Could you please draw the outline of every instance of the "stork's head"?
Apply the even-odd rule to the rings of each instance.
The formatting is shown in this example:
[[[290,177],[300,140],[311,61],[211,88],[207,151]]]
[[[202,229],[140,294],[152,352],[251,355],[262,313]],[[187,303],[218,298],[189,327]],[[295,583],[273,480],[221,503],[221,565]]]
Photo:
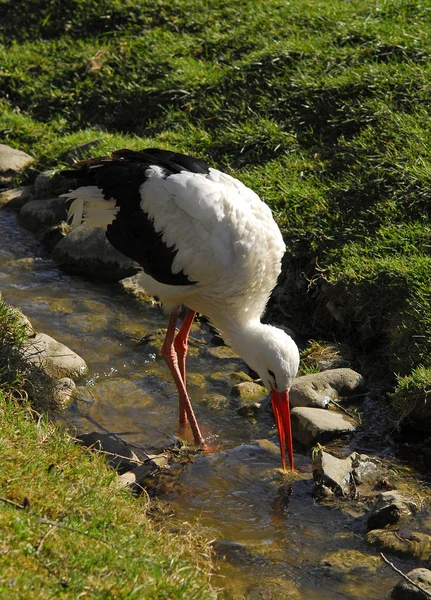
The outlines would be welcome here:
[[[279,436],[282,462],[282,468],[286,469],[285,452],[285,446],[287,445],[290,467],[293,471],[293,451],[290,419],[289,390],[298,370],[300,357],[298,349],[293,339],[282,330],[276,327],[262,324],[258,322],[248,327],[241,340],[241,347],[235,344],[232,345],[244,359],[250,367],[257,372],[270,393]]]

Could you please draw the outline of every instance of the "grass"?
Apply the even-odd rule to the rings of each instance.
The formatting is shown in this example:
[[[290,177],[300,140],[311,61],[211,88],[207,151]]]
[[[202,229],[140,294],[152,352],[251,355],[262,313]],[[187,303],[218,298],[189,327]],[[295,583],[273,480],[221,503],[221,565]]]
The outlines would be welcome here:
[[[133,498],[130,493],[119,487],[117,475],[107,465],[102,457],[93,455],[73,442],[66,433],[35,412],[23,393],[26,383],[19,365],[15,364],[9,352],[9,371],[0,371],[0,421],[1,427],[0,450],[2,458],[0,466],[0,527],[2,534],[0,545],[0,596],[15,599],[75,598],[114,599],[211,599],[217,597],[209,584],[210,560],[208,546],[189,529],[179,526],[176,535],[157,525],[147,513],[155,508],[145,497]],[[15,311],[0,301],[0,326],[12,345],[21,343],[23,334]]]
[[[0,0],[0,108],[0,132],[4,141],[36,155],[39,169],[61,165],[65,152],[76,144],[99,139],[98,153],[124,146],[158,145],[200,155],[242,179],[271,204],[289,247],[284,278],[287,305],[299,310],[292,329],[301,330],[300,322],[311,335],[349,340],[396,385],[397,376],[409,402],[410,388],[401,383],[410,377],[415,397],[425,402],[426,381],[417,377],[417,368],[431,364],[430,268],[431,130],[429,103],[431,92],[431,10],[423,0],[340,1],[308,0],[227,0],[126,1],[40,0],[7,2]]]

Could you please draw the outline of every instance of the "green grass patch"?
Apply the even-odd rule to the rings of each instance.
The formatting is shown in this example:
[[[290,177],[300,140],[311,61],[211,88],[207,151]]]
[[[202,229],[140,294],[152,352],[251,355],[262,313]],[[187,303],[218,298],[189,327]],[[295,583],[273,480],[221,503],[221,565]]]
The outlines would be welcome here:
[[[428,433],[431,431],[431,368],[420,366],[413,370],[410,374],[399,379],[396,391],[390,395],[392,412],[392,417],[396,428],[402,423],[407,423],[415,428],[418,421],[423,423],[422,429]]]
[[[376,3],[315,0],[227,0],[125,1],[40,0],[8,2],[0,1],[0,134],[5,142],[28,151],[39,159],[38,169],[61,165],[68,147],[98,138],[98,154],[123,146],[134,148],[158,145],[202,156],[243,180],[272,206],[289,247],[285,277],[297,307],[306,308],[297,318],[321,327],[310,335],[348,337],[370,356],[371,363],[378,359],[385,377],[407,376],[421,365],[428,365],[431,352],[430,289],[429,280],[431,181],[431,120],[429,108],[431,93],[431,11],[424,0],[386,0]],[[338,308],[337,318],[329,318],[328,303]]]
[[[210,569],[208,546],[185,529],[175,535],[153,524],[148,514],[149,504],[144,497],[132,498],[130,493],[119,488],[117,475],[109,469],[104,461],[73,443],[68,436],[43,418],[36,418],[28,404],[18,405],[0,392],[0,418],[2,433],[0,444],[2,459],[0,470],[1,491],[0,506],[0,525],[2,532],[0,547],[0,595],[11,599],[74,598],[86,596],[96,599],[115,598],[122,599],[215,599],[206,574]]]

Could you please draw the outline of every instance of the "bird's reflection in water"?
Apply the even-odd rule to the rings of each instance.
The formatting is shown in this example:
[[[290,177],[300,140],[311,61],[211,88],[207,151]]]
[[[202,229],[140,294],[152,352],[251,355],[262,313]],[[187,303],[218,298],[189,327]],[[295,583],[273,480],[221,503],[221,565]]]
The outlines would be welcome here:
[[[288,511],[291,497],[293,489],[293,485],[291,482],[280,487],[278,492],[276,496],[273,501],[272,506],[271,524],[276,525],[282,522],[284,523],[288,515]]]

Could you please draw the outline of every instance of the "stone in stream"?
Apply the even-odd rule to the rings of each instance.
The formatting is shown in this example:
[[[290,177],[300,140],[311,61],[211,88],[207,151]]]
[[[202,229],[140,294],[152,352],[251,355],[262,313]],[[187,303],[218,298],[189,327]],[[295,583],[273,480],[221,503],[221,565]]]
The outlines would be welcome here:
[[[346,496],[350,494],[352,487],[364,483],[370,483],[374,485],[381,473],[380,462],[378,459],[354,452],[346,458],[338,458],[320,448],[315,454],[313,460],[313,478],[316,484],[316,491],[322,495],[328,495],[328,493],[333,493],[337,495]]]
[[[368,573],[376,571],[382,564],[380,557],[366,554],[354,549],[344,549],[331,552],[324,555],[321,561],[321,566],[328,568],[335,574],[345,575],[346,574],[352,573],[356,574],[360,572]]]
[[[55,382],[53,392],[55,401],[55,405],[61,408],[65,408],[70,402],[73,396],[76,389],[76,384],[71,378],[67,377],[63,377]]]
[[[323,444],[338,438],[347,436],[353,434],[356,429],[356,425],[354,421],[343,414],[333,411],[318,408],[302,407],[297,408],[293,408],[291,412],[293,438],[304,446],[310,448],[318,442]]]
[[[103,230],[98,228],[92,228],[82,225],[71,231],[67,236],[60,240],[53,250],[52,255],[54,260],[70,272],[103,281],[114,282],[137,273],[141,269],[138,265],[115,249],[108,241]]]
[[[414,558],[421,561],[428,560],[431,555],[431,536],[420,532],[410,530],[405,527],[396,530],[384,529],[375,529],[368,532],[365,536],[365,541],[371,546],[377,548],[379,552],[389,553],[404,558]]]
[[[148,454],[141,450],[135,452],[129,445],[116,435],[97,432],[91,432],[78,435],[78,440],[84,445],[90,448],[103,453],[111,467],[115,469],[119,474],[119,483],[120,487],[128,487],[134,490],[139,491],[143,484],[145,479],[152,476],[162,468],[167,466],[167,456],[164,454],[154,455]]]
[[[30,363],[39,368],[49,376],[55,379],[60,379],[64,377],[79,378],[89,370],[84,360],[66,346],[44,333],[37,333],[35,336],[27,341],[23,348],[23,358]]]
[[[331,400],[338,400],[342,397],[364,393],[364,379],[360,374],[349,368],[339,368],[298,377],[294,381],[291,387],[289,396],[292,407],[314,407],[325,408]]]
[[[233,386],[230,393],[237,398],[238,406],[235,411],[242,416],[252,416],[258,412],[260,408],[262,400],[267,396],[267,390],[262,386],[252,381],[244,381]]]
[[[59,196],[64,193],[68,192],[71,188],[70,181],[55,170],[47,170],[40,173],[36,178],[34,184],[34,190],[35,198],[41,199],[42,198],[51,198],[55,196]]]
[[[19,212],[24,205],[33,198],[33,186],[29,185],[28,186],[20,187],[7,190],[0,193],[0,208]]]
[[[378,529],[382,529],[388,525],[392,525],[399,522],[403,515],[411,515],[416,513],[418,507],[411,499],[407,498],[397,491],[387,491],[380,494],[367,521],[368,530]]]
[[[431,597],[431,570],[424,568],[416,568],[406,574],[409,579],[419,586],[419,588],[408,582],[407,580],[403,579],[393,588],[390,598],[394,600],[429,600]]]
[[[381,462],[379,459],[355,452],[353,452],[350,456],[352,463],[355,484],[359,485],[367,483],[371,483],[374,487],[382,474],[382,467]]]
[[[32,200],[26,203],[22,208],[19,215],[19,222],[21,226],[28,230],[33,232],[39,240],[43,240],[44,235],[49,228],[59,224],[67,219],[68,207],[70,203],[64,198],[51,198],[40,200]]]
[[[340,459],[320,449],[313,458],[313,476],[316,486],[319,491],[329,489],[337,495],[345,496],[350,493],[350,487],[352,479],[352,462],[350,458]]]
[[[6,187],[13,182],[14,178],[28,166],[35,162],[35,159],[31,156],[24,152],[3,144],[0,144],[0,187]]]

